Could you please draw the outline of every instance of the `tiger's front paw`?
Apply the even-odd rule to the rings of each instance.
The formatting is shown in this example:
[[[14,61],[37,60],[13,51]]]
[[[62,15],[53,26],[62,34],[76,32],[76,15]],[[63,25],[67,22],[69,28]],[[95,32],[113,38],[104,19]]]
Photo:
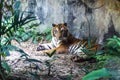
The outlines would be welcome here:
[[[38,48],[37,46],[37,51],[40,51],[45,50],[45,47],[41,45],[40,44]]]

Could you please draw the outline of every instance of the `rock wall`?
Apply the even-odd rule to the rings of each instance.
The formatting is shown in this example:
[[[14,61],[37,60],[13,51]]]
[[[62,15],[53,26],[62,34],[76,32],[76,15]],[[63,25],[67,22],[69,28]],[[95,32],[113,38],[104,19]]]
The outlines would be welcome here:
[[[118,35],[120,38],[120,1],[118,0],[113,0],[115,1],[111,0],[95,0],[97,1],[92,4],[94,4],[94,8],[93,7],[93,5],[87,4],[90,2],[84,2],[90,7],[94,9],[94,11],[94,15],[96,27],[98,31],[98,38],[100,39],[98,39],[100,43],[104,40],[105,42],[106,40],[106,38],[111,37],[114,35]],[[89,0],[85,0],[87,1]],[[102,7],[99,7],[100,6]]]
[[[34,15],[39,19],[40,23],[40,31],[45,30],[45,28],[51,27],[51,24],[54,23],[56,24],[61,23],[67,22],[69,26],[70,32],[77,37],[83,39],[81,38],[90,36],[94,37],[98,37],[97,38],[98,43],[102,43],[107,37],[113,37],[111,36],[116,35],[120,36],[120,0],[24,0],[26,1],[29,8],[28,10],[34,12],[33,16]]]

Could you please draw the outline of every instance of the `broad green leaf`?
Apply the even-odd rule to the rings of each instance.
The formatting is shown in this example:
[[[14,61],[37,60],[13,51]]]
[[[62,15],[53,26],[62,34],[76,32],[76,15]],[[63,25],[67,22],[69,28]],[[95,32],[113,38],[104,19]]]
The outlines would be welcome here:
[[[8,72],[10,73],[11,71],[10,67],[5,61],[1,61],[3,62],[1,63],[3,68]]]
[[[117,37],[118,36],[114,35],[113,38],[116,39]]]
[[[101,68],[103,69],[96,70],[91,72],[84,76],[82,80],[94,80],[105,77],[110,77],[110,72],[105,68]]]
[[[3,47],[7,49],[10,50],[17,50],[17,47],[13,45],[7,45]]]
[[[9,50],[6,50],[5,53],[6,56],[10,56],[10,54]]]
[[[0,39],[1,43],[1,45],[6,45],[4,44],[8,41],[7,38],[4,37]]]
[[[119,55],[120,53],[120,49],[118,49]]]
[[[0,52],[0,56],[5,57],[6,57],[6,53],[4,52]]]
[[[117,42],[117,43],[120,48],[120,41]]]

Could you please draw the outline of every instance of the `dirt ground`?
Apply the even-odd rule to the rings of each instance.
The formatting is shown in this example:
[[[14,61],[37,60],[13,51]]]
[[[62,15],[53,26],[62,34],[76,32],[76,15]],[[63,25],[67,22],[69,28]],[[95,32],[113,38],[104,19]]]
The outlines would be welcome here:
[[[38,51],[36,51],[37,48],[39,44],[34,44],[29,41],[25,42],[23,42],[20,44],[19,45],[16,41],[12,41],[12,44],[18,47],[28,54],[30,59],[35,59],[40,61],[42,62],[35,62],[24,60],[26,59],[25,57],[21,57],[21,53],[15,51],[11,51],[10,54],[10,56],[7,56],[6,59],[9,64],[11,68],[12,74],[11,72],[11,76],[15,76],[17,78],[21,78],[18,80],[40,80],[38,79],[43,80],[82,80],[82,78],[85,74],[87,72],[86,68],[86,66],[88,70],[92,64],[91,62],[91,65],[88,61],[77,63],[79,62],[75,62],[71,60],[72,55],[64,54],[55,54],[54,57],[51,58],[47,55]],[[52,61],[50,62],[52,65],[50,69],[51,71],[50,70],[50,75],[48,75],[48,70],[49,72],[48,66],[46,61]]]

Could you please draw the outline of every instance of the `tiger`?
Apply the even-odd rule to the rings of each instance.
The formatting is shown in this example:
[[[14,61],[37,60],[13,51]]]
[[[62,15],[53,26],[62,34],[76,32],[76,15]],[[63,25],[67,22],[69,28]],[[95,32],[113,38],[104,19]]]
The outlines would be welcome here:
[[[88,46],[88,41],[86,40],[82,40],[75,37],[70,33],[68,28],[67,23],[60,23],[58,24],[52,24],[52,29],[51,31],[52,39],[50,43],[42,44],[41,44],[37,47],[37,51],[43,51],[41,52],[50,54],[55,51],[56,53],[60,54],[65,53],[74,54],[78,54],[84,52],[81,50],[85,48],[93,51],[96,51],[98,49],[99,45],[95,43],[91,45],[91,47]]]

